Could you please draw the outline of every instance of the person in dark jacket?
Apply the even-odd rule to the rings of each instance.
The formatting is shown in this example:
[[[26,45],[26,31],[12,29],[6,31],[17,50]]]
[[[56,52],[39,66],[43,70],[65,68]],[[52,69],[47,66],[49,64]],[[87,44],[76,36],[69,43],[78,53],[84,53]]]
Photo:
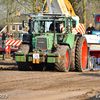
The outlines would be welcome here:
[[[3,31],[2,34],[2,47],[4,47],[4,43],[6,39],[6,35]]]
[[[50,24],[49,31],[52,32],[54,31],[54,21]]]
[[[96,29],[92,26],[92,23],[90,23],[88,28],[86,30],[86,34],[92,34],[92,31]]]

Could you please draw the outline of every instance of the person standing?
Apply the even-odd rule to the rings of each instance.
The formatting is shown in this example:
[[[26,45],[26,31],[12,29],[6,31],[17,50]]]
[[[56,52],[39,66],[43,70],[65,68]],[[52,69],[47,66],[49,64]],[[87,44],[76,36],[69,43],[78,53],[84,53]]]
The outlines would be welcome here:
[[[6,39],[6,35],[3,31],[2,34],[2,47],[4,47],[4,44]]]
[[[92,31],[96,29],[92,26],[92,23],[90,23],[88,28],[86,30],[86,34],[92,34]]]

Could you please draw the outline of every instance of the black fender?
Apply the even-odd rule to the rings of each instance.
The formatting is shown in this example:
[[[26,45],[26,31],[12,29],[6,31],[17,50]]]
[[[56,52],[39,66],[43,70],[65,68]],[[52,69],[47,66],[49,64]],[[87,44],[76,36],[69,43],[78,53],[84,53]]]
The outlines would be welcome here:
[[[70,50],[71,49],[69,43],[66,43],[62,42],[58,44],[61,45],[65,45],[69,46]]]
[[[75,40],[73,41],[75,41],[77,37],[81,37],[83,35],[81,34],[76,34],[75,36]]]
[[[22,44],[32,44],[28,41],[22,41]]]

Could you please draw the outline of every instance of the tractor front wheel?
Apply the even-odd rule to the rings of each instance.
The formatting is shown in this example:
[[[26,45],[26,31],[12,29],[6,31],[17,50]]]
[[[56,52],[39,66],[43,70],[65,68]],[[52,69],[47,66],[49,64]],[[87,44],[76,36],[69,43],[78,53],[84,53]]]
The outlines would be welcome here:
[[[57,52],[60,53],[60,62],[55,63],[55,67],[57,71],[64,72],[69,71],[70,63],[70,54],[69,47],[65,45],[62,45],[57,48]]]
[[[18,52],[21,52],[25,54],[28,54],[30,50],[30,46],[31,48],[30,44],[21,44],[18,50]]]

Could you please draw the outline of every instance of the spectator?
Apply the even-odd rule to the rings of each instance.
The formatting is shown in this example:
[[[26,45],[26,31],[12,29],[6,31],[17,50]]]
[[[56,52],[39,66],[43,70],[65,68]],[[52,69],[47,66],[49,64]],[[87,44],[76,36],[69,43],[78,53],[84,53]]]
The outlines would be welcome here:
[[[6,39],[6,35],[3,31],[2,34],[2,47],[4,47],[4,43]]]
[[[96,29],[92,26],[92,23],[90,23],[88,28],[86,30],[86,34],[92,34],[92,31]]]

